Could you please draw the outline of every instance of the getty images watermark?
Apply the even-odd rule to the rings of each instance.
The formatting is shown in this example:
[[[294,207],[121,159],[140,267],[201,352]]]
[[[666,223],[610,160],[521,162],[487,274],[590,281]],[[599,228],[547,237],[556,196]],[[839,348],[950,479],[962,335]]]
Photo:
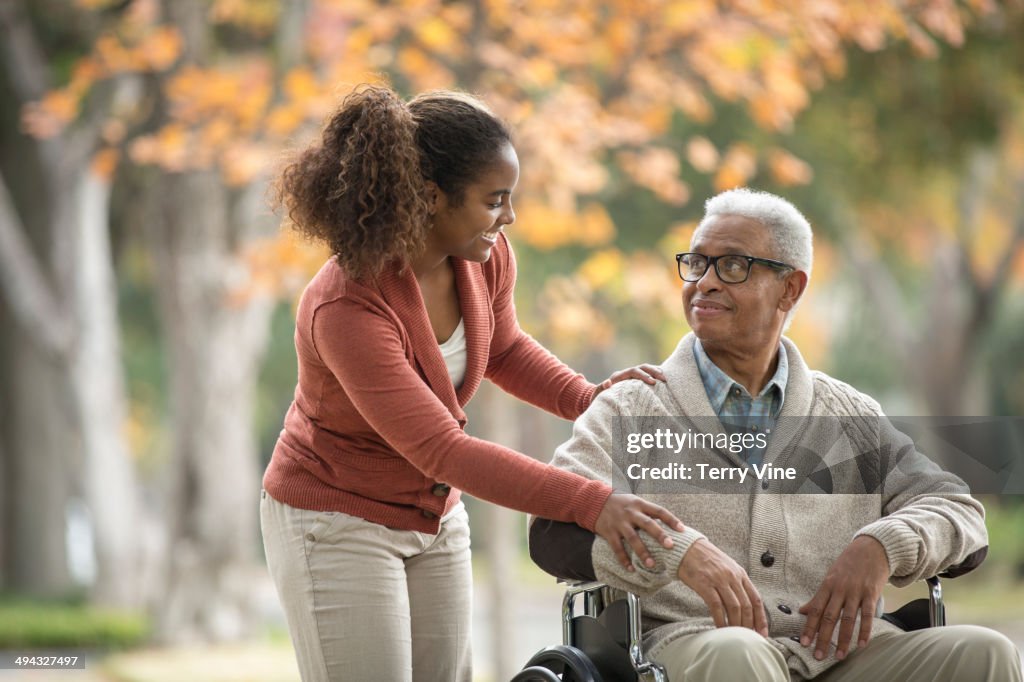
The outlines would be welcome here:
[[[664,417],[618,417],[613,425],[612,462],[607,478],[617,490],[644,493],[688,493],[751,494],[759,491],[784,494],[881,494],[898,488],[909,477],[925,474],[940,475],[944,491],[997,495],[1024,495],[1024,417],[882,417],[874,416],[781,418],[773,422],[738,424],[722,423],[718,418]]]

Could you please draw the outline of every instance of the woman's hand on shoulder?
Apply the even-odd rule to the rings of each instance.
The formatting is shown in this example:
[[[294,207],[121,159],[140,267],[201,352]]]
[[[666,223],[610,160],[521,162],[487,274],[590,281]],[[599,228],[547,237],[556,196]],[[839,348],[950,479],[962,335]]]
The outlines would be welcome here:
[[[631,379],[638,379],[650,385],[654,385],[658,381],[666,381],[666,377],[660,368],[654,365],[648,364],[643,364],[614,372],[609,378],[598,384],[594,397],[618,382]]]

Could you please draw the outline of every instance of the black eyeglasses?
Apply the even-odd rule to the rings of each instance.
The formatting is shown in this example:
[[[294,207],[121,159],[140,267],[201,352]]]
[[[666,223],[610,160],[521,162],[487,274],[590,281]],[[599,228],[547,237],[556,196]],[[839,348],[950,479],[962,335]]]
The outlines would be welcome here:
[[[745,282],[748,278],[752,264],[759,263],[780,270],[796,270],[793,266],[775,260],[736,254],[729,254],[711,257],[697,253],[688,252],[676,254],[678,272],[681,279],[686,282],[698,282],[704,275],[710,266],[714,266],[718,278],[723,282],[731,284]]]

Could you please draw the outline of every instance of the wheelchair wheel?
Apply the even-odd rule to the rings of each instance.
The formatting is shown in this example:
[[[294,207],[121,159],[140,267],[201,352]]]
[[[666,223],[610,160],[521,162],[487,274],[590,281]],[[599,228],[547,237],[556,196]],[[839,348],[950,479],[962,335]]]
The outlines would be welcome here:
[[[562,682],[603,682],[602,677],[590,659],[581,651],[572,646],[558,645],[546,647],[536,654],[529,660],[523,673],[535,668],[542,668],[551,672],[556,676],[552,679]],[[550,682],[551,678],[539,677],[526,677],[521,679],[518,675],[514,680],[518,682],[534,681],[543,682]]]
[[[561,682],[561,678],[552,671],[542,666],[530,666],[520,671],[510,682]]]

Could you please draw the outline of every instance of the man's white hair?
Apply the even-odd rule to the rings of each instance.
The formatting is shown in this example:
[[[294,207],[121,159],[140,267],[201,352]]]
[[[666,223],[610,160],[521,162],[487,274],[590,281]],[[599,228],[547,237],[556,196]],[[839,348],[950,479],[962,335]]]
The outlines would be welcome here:
[[[770,193],[743,188],[737,188],[723,192],[708,199],[705,204],[705,213],[693,236],[694,241],[708,223],[717,216],[737,215],[758,221],[768,229],[771,236],[773,249],[772,258],[788,264],[806,273],[810,279],[813,261],[812,230],[806,218],[791,202]]]

